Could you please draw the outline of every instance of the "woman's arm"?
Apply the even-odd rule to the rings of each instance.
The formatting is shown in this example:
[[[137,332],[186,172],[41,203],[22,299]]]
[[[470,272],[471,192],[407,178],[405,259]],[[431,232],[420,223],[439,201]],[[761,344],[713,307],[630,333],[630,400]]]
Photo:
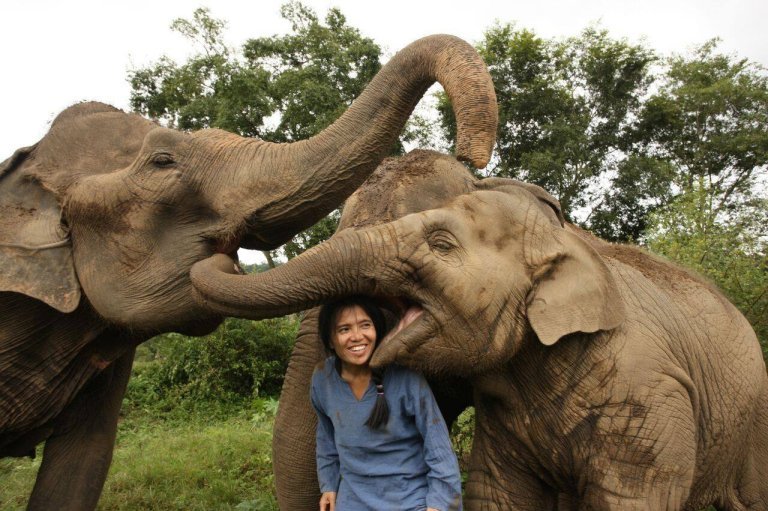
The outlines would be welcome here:
[[[461,481],[458,462],[450,442],[449,435],[446,425],[429,386],[425,379],[419,373],[411,373],[414,375],[410,391],[412,395],[415,414],[415,423],[423,438],[424,442],[423,449],[425,462],[430,470],[427,475],[428,483],[427,506],[430,510],[451,511],[462,509],[461,496]]]
[[[316,390],[313,382],[311,389],[311,402],[316,412],[318,419],[316,438],[316,454],[317,472],[320,489],[323,494],[333,492],[335,501],[335,493],[337,492],[340,480],[340,474],[338,454],[335,443],[334,428],[330,419],[325,413]]]

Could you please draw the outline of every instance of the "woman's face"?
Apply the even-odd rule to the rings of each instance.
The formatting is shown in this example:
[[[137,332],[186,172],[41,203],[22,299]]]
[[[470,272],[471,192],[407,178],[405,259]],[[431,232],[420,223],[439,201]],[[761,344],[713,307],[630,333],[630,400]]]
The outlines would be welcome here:
[[[362,307],[355,305],[340,310],[332,333],[333,347],[336,354],[343,363],[358,366],[368,365],[376,343],[376,330],[372,320]]]

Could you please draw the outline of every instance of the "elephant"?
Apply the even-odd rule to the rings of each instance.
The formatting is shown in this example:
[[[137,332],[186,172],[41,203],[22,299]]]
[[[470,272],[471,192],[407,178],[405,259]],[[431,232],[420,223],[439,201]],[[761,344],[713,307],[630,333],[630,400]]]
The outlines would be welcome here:
[[[188,272],[194,263],[218,253],[236,257],[237,248],[274,249],[337,207],[371,174],[392,146],[419,99],[433,82],[439,81],[451,97],[461,133],[456,155],[482,168],[488,160],[495,138],[497,115],[492,81],[482,60],[471,45],[451,35],[432,35],[416,41],[393,56],[338,121],[311,139],[280,145],[212,129],[185,133],[161,127],[144,118],[95,102],[76,104],[58,115],[45,136],[36,144],[18,150],[0,165],[0,456],[34,455],[36,445],[45,441],[42,461],[27,508],[33,510],[94,510],[110,465],[119,410],[130,372],[136,345],[157,334],[172,331],[195,335],[210,333],[224,317],[197,302]]]
[[[374,174],[346,203],[360,212],[359,223],[349,219],[332,238],[273,270],[257,275],[233,275],[228,258],[220,254],[195,264],[190,275],[200,301],[223,314],[259,318],[292,313],[352,294],[371,295],[400,313],[401,320],[373,353],[372,367],[396,363],[419,370],[431,378],[453,376],[455,389],[471,388],[476,422],[464,503],[469,510],[699,510],[711,504],[720,510],[768,510],[768,376],[757,338],[749,323],[714,286],[692,272],[634,246],[608,243],[565,221],[557,200],[537,186],[505,178],[475,180],[448,164],[443,156],[434,156],[432,167],[442,167],[442,178],[465,181],[453,189],[431,189],[447,195],[417,213],[400,206],[404,216],[378,222],[367,215],[382,213],[393,199]],[[284,390],[304,386],[312,367],[301,359],[319,356],[302,338],[310,336],[310,324],[303,325]],[[295,391],[289,404],[296,422],[307,420]],[[294,443],[281,449],[299,464],[308,462],[293,450],[307,447]],[[408,170],[393,164],[385,175],[408,180]],[[413,205],[430,194],[416,185]]]

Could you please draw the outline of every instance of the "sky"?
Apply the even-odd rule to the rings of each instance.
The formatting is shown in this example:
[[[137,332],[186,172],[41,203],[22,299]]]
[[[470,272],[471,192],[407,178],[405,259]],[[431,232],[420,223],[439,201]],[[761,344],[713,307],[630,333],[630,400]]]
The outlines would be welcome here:
[[[84,100],[98,100],[128,111],[130,92],[127,77],[129,70],[145,67],[165,54],[181,63],[196,51],[183,37],[169,29],[175,18],[190,18],[197,7],[208,7],[213,17],[227,21],[225,39],[228,45],[237,48],[249,38],[287,33],[291,26],[279,16],[281,0],[140,0],[115,2],[84,0],[3,0],[0,6],[0,162],[19,148],[36,143],[45,133],[54,116],[68,106]],[[411,42],[428,34],[449,33],[476,44],[495,22],[512,22],[543,37],[569,37],[596,23],[608,30],[611,36],[645,43],[662,54],[683,53],[714,37],[722,38],[721,49],[768,67],[768,39],[765,35],[768,3],[764,0],[541,0],[521,2],[514,0],[393,0],[372,2],[365,0],[303,0],[323,18],[329,7],[338,7],[350,24],[381,45],[387,57]]]

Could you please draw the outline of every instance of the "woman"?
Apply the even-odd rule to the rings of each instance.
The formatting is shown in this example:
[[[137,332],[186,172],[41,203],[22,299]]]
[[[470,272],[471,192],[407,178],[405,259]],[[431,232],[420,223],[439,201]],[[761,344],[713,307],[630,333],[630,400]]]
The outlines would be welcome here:
[[[322,306],[319,317],[319,335],[329,356],[313,373],[311,388],[311,400],[318,416],[316,460],[321,493],[320,511],[392,510],[445,511],[461,509],[461,488],[458,464],[450,443],[446,426],[427,383],[421,375],[396,365],[390,366],[381,373],[372,372],[369,363],[378,341],[386,335],[386,323],[383,313],[369,297],[355,296]]]

